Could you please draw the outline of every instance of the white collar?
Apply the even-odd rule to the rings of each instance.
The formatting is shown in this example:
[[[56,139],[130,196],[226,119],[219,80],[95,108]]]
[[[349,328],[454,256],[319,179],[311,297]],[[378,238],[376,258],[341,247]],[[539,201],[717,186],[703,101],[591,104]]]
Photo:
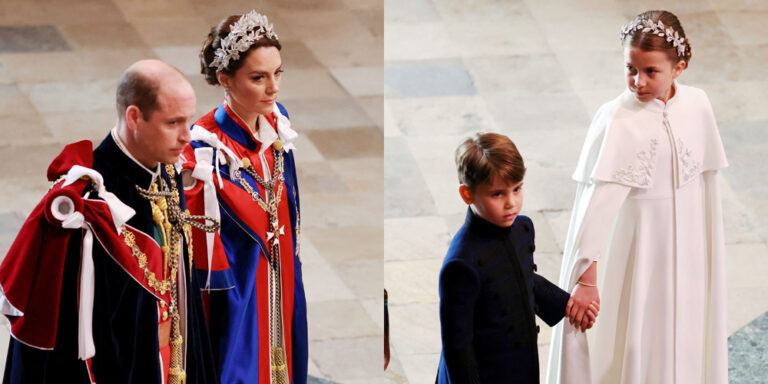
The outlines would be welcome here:
[[[666,103],[655,98],[652,100],[645,102],[640,102],[628,88],[626,91],[628,99],[637,106],[648,111],[661,113],[669,110],[672,106],[676,104],[680,98],[680,94],[682,90],[680,85],[675,79],[672,86],[675,90],[674,94]]]
[[[121,140],[117,131],[117,126],[114,126],[110,132],[113,139],[122,152],[133,161],[152,176],[152,181],[153,183],[160,174],[161,170],[161,165],[159,161],[155,171],[153,171],[148,168],[141,163],[130,153],[125,145]]]
[[[291,128],[290,120],[281,113],[277,103],[273,103],[273,112],[276,117],[277,127],[277,131],[272,127],[267,118],[261,115],[257,116],[257,129],[255,133],[251,133],[253,138],[257,141],[262,144],[258,154],[262,155],[279,137],[283,145],[284,151],[289,152],[295,149],[294,141],[298,137],[298,133]],[[225,102],[229,108],[243,123],[247,123],[235,110],[225,98]]]

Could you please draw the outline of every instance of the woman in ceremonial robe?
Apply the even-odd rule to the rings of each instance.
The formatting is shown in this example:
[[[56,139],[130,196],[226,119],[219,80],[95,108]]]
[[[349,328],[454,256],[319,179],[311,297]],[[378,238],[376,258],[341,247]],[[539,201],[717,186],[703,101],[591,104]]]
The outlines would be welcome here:
[[[228,17],[211,30],[201,52],[202,71],[208,83],[224,87],[224,101],[199,119],[192,128],[192,143],[185,151],[185,191],[192,214],[203,214],[221,219],[221,230],[216,234],[200,235],[199,244],[205,244],[205,249],[195,253],[195,264],[206,285],[207,316],[217,365],[222,383],[307,383],[307,331],[306,306],[299,256],[300,212],[293,142],[298,135],[291,127],[286,109],[276,101],[282,72],[281,45],[266,16],[252,12]]]

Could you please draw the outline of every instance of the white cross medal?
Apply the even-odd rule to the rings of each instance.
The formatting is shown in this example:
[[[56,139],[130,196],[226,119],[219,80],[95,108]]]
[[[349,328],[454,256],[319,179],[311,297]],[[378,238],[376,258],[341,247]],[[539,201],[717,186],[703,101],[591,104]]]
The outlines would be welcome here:
[[[278,230],[277,231],[277,235],[273,232],[267,232],[267,237],[268,241],[272,241],[273,245],[275,245],[279,244],[279,236],[283,236],[285,234],[284,231],[284,226],[280,226]]]

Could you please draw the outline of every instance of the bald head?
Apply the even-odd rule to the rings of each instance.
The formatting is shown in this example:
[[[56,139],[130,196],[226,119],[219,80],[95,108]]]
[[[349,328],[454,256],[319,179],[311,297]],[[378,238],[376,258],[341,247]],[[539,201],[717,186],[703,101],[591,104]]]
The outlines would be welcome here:
[[[131,65],[122,76],[117,89],[117,107],[120,119],[117,128],[117,133],[130,154],[141,163],[151,169],[159,163],[172,164],[178,160],[183,148],[190,142],[189,122],[195,112],[196,99],[193,89],[183,74],[171,66],[158,60],[142,60]]]
[[[125,70],[118,84],[116,95],[116,104],[119,120],[123,121],[126,110],[129,106],[134,105],[141,111],[143,117],[146,121],[158,107],[158,95],[162,93],[187,92],[193,89],[186,78],[177,68],[159,60],[149,59],[136,62]]]

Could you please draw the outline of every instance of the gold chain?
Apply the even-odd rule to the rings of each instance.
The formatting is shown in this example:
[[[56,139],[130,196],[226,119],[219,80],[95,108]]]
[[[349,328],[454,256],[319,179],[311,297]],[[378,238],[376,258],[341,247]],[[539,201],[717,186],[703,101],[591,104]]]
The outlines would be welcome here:
[[[184,350],[184,342],[181,332],[180,315],[178,309],[178,290],[175,284],[171,292],[171,319],[171,352],[169,374],[169,384],[182,384],[186,382],[185,364],[183,360]],[[182,233],[186,232],[181,219],[180,202],[179,192],[175,180],[176,174],[174,166],[167,163],[165,167],[171,186],[171,194],[170,201],[171,209],[167,218],[164,224],[173,228],[171,239],[175,247],[180,246]],[[173,274],[177,274],[178,254],[178,248],[176,248],[176,252],[172,252],[173,261],[171,263],[171,270]],[[188,237],[187,242],[191,247],[192,239]]]
[[[135,235],[131,232],[126,230],[125,226],[123,224],[122,229],[123,239],[126,245],[131,248],[133,256],[137,259],[139,267],[143,270],[145,279],[146,279],[149,286],[156,291],[163,295],[170,290],[172,284],[175,284],[175,276],[171,275],[169,278],[158,280],[155,273],[150,270],[147,265],[147,257],[145,253],[141,251],[141,250],[135,242]]]
[[[242,159],[244,166],[236,172],[234,177],[258,205],[268,214],[269,226],[269,231],[272,235],[267,246],[270,257],[269,282],[269,304],[270,326],[269,336],[270,342],[270,359],[271,371],[270,380],[272,384],[288,384],[289,380],[283,332],[281,278],[279,237],[281,233],[278,218],[278,208],[282,197],[284,176],[284,160],[281,143],[278,139],[273,147],[275,161],[273,173],[273,177],[268,181],[261,177],[255,170],[247,158]],[[264,188],[265,194],[268,198],[268,203],[242,177],[241,170],[245,171],[260,185]]]
[[[234,178],[258,204],[265,212],[270,213],[270,207],[258,193],[249,183],[242,178],[241,170],[243,170],[248,174],[267,191],[274,192],[274,185],[278,185],[277,193],[271,198],[276,200],[276,204],[279,204],[282,194],[282,190],[283,186],[280,182],[284,180],[283,170],[284,164],[282,152],[274,150],[275,158],[275,165],[273,174],[273,178],[269,181],[264,180],[255,170],[246,157],[243,160],[244,167],[239,170],[235,173]]]
[[[197,229],[201,230],[205,232],[217,232],[220,228],[220,222],[217,221],[209,217],[202,215],[190,215],[189,210],[185,210],[182,214],[182,221],[186,224]],[[210,220],[210,224],[208,223]]]
[[[191,229],[188,223],[183,220],[188,211],[182,212],[180,208],[180,198],[175,179],[176,173],[173,165],[166,165],[165,169],[170,181],[170,188],[167,187],[161,177],[146,190],[136,186],[139,194],[150,201],[154,222],[161,230],[163,241],[162,248],[164,257],[163,272],[167,277],[171,298],[168,311],[161,314],[164,321],[171,316],[171,333],[170,342],[171,350],[169,376],[168,380],[169,384],[183,384],[186,380],[183,357],[184,353],[184,342],[181,332],[181,322],[179,310],[177,277],[178,271],[178,262],[181,249],[182,236],[186,235],[190,258],[192,257],[191,236],[189,236]]]

